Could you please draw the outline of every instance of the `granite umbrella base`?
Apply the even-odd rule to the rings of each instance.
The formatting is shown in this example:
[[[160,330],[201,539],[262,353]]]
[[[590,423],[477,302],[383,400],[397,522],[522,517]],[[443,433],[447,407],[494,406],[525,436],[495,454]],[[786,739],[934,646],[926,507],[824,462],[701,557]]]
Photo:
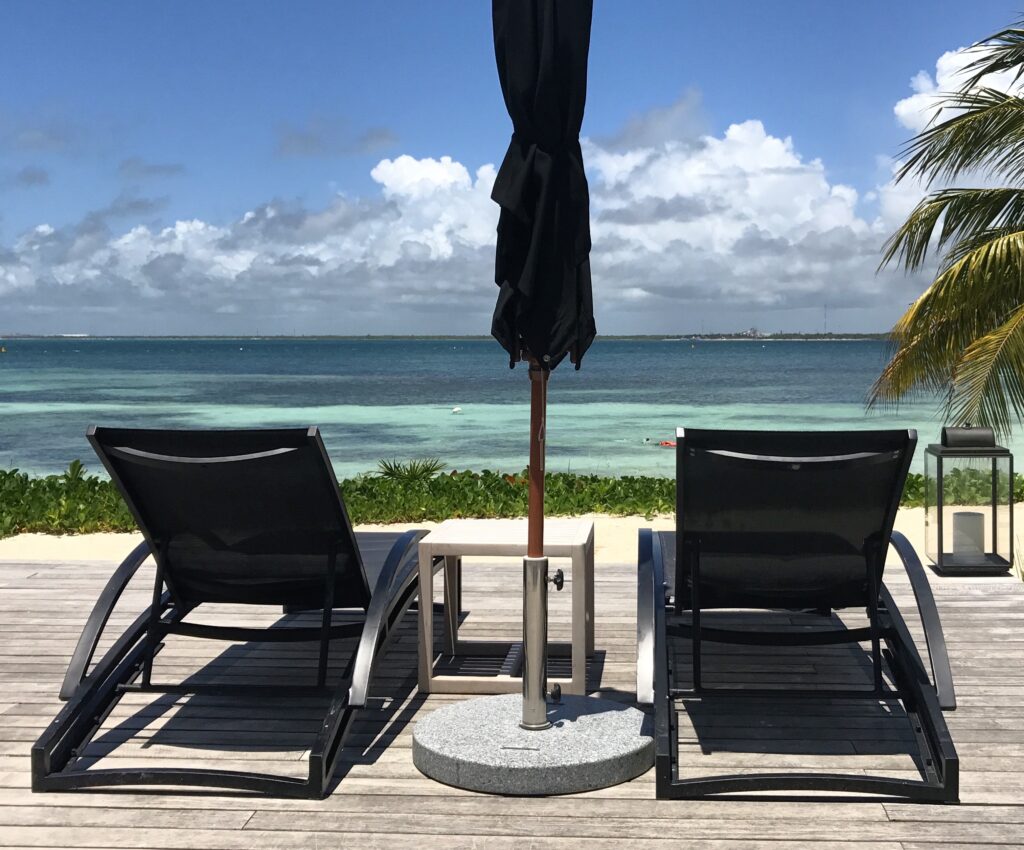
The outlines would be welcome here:
[[[643,774],[654,764],[654,750],[651,718],[637,709],[612,701],[588,697],[564,695],[559,703],[548,704],[548,717],[552,727],[541,731],[521,730],[522,696],[516,693],[465,700],[439,709],[416,723],[413,735],[413,763],[424,775],[449,785],[470,790],[514,796],[539,796],[575,793],[615,785]]]

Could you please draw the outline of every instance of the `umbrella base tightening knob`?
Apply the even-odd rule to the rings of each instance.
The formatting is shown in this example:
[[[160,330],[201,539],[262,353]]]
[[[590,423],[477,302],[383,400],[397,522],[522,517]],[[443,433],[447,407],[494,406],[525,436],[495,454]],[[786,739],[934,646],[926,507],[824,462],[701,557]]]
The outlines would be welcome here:
[[[555,683],[548,692],[547,696],[550,701],[556,703],[560,703],[562,694],[561,691],[561,686],[557,683]]]
[[[556,591],[561,591],[564,586],[564,574],[562,569],[558,569],[549,580],[555,587]]]

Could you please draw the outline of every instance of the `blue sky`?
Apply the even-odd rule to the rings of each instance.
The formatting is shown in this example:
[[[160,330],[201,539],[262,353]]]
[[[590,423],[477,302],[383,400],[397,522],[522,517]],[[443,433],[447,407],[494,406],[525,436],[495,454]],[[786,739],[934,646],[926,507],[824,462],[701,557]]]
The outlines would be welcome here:
[[[359,3],[77,3],[37,0],[0,6],[0,332],[112,332],[127,320],[146,332],[287,332],[486,332],[492,289],[487,240],[497,216],[481,166],[499,163],[510,132],[494,69],[489,3],[447,0]],[[816,329],[823,304],[833,302],[834,328],[882,330],[926,281],[874,277],[877,247],[908,202],[885,194],[893,157],[914,128],[893,112],[921,70],[934,77],[938,58],[1017,19],[1009,2],[869,2],[720,0],[714,3],[596,0],[585,133],[595,201],[595,278],[600,329],[616,333],[690,331],[702,326]],[[348,310],[353,294],[367,287],[380,294],[379,309]],[[771,190],[805,197],[797,210],[762,201]],[[669,193],[648,187],[667,168],[681,183]],[[765,186],[780,169],[800,178],[801,188]],[[705,179],[714,168],[724,175],[744,174],[742,185]],[[864,242],[854,258],[841,250],[853,237]],[[281,315],[280,294],[297,303],[294,314]],[[675,209],[654,222],[654,201]]]

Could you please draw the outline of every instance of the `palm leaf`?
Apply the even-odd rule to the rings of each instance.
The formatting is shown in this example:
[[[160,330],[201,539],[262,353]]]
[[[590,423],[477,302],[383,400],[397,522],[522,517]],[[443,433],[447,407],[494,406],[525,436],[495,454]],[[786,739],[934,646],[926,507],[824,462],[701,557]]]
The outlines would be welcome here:
[[[972,239],[970,249],[957,252],[957,260],[948,263],[921,297],[915,301],[897,323],[890,334],[893,350],[891,359],[869,392],[868,406],[893,405],[906,396],[948,390],[957,383],[962,354],[975,341],[993,332],[1024,302],[1024,231],[999,232],[995,237]]]
[[[969,75],[963,85],[964,90],[974,88],[983,77],[989,74],[1014,70],[1013,84],[1017,83],[1024,74],[1024,20],[1014,26],[1000,31],[973,45],[972,51],[983,54],[964,68],[963,72]]]
[[[947,94],[943,108],[958,111],[954,116],[923,131],[906,145],[900,155],[905,161],[896,174],[896,183],[914,174],[928,184],[938,179],[953,179],[961,173],[976,171],[1001,175],[1014,180],[1024,176],[1024,99],[990,88]]]
[[[945,95],[932,123],[905,146],[896,182],[913,175],[929,185],[936,180],[952,180],[967,174],[997,176],[1012,184],[1003,188],[960,188],[935,191],[922,200],[884,246],[880,268],[896,260],[908,270],[922,268],[932,250],[943,253],[935,278],[924,294],[913,303],[891,331],[891,358],[869,393],[868,406],[893,404],[920,392],[943,393],[947,418],[992,425],[1002,432],[1008,431],[1013,420],[1024,418],[1024,190],[1018,188],[1024,178],[1024,98],[978,84],[989,74],[1011,72],[1014,90],[1024,77],[1024,20],[977,43],[973,49],[978,55],[965,69],[965,83],[959,92]]]
[[[939,273],[947,270],[970,254],[982,248],[988,243],[998,239],[1009,238],[1014,234],[1024,230],[1024,223],[1018,225],[984,229],[963,235],[957,242],[950,246],[939,265]]]
[[[962,324],[975,318],[990,330],[993,316],[1000,322],[1008,313],[1024,300],[1024,230],[1004,230],[984,233],[965,239],[951,250],[934,281],[925,292],[907,311],[892,331],[897,338],[911,338],[933,332],[937,327],[949,323]],[[972,327],[963,327],[957,343],[964,343],[963,347],[975,338]]]
[[[907,269],[918,269],[925,261],[934,235],[937,229],[939,233],[935,248],[940,250],[975,233],[1009,228],[1024,229],[1024,190],[1013,188],[973,188],[969,189],[946,189],[931,194],[920,202],[905,222],[885,244],[880,269],[896,258]]]
[[[978,339],[965,350],[957,369],[957,379],[950,398],[949,412],[956,421],[986,424],[1005,434],[1011,429],[1011,418],[1024,416],[1024,305],[1020,305],[1005,322],[988,334]]]

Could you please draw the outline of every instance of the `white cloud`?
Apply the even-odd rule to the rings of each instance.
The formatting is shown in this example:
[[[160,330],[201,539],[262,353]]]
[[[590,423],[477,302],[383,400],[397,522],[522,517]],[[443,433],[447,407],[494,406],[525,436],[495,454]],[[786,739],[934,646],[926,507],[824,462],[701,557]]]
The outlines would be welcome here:
[[[933,119],[944,95],[961,90],[969,77],[964,72],[968,65],[979,58],[978,51],[966,46],[944,53],[937,59],[934,75],[924,70],[918,71],[910,81],[913,94],[896,102],[893,113],[902,125],[916,133],[924,130]],[[1014,83],[1015,72],[1010,71],[985,75],[977,85],[1004,91],[1020,91],[1020,83]]]
[[[0,251],[0,330],[64,330],[69,313],[95,333],[130,328],[142,332],[247,332],[253,330],[352,333],[486,333],[497,289],[492,284],[497,206],[489,199],[495,176],[494,164],[468,165],[447,156],[420,159],[403,155],[380,161],[370,172],[379,189],[360,198],[339,194],[319,209],[272,199],[228,223],[191,220],[160,225],[132,223],[127,213],[146,209],[145,199],[115,202],[59,231],[42,224]],[[582,140],[591,183],[595,303],[601,331],[666,333],[757,324],[767,329],[819,327],[822,306],[827,303],[833,328],[882,329],[923,286],[923,281],[894,272],[875,273],[883,241],[920,197],[920,186],[892,185],[890,161],[867,205],[854,188],[831,180],[825,162],[803,156],[795,139],[770,134],[760,120],[737,121],[719,135],[705,131],[696,94],[689,92],[674,104],[631,118],[616,136]],[[918,74],[911,97],[930,97],[947,77],[952,60],[942,57],[936,79]]]
[[[684,143],[671,141],[639,151],[607,152],[592,144],[588,147],[599,178],[592,187],[595,280],[601,281],[598,301],[629,311],[649,310],[658,330],[686,322],[688,313],[714,311],[719,317],[729,310],[799,309],[820,311],[822,304],[870,307],[882,283],[873,275],[883,234],[858,213],[859,195],[853,187],[829,182],[823,162],[802,158],[791,139],[772,136],[758,120],[731,125],[721,137],[707,135]]]
[[[457,190],[469,188],[471,184],[469,173],[465,166],[452,160],[450,156],[443,156],[438,160],[430,158],[418,160],[408,155],[402,155],[393,160],[383,159],[371,171],[371,177],[382,186],[386,197],[400,196],[415,199],[427,197],[441,190]]]

